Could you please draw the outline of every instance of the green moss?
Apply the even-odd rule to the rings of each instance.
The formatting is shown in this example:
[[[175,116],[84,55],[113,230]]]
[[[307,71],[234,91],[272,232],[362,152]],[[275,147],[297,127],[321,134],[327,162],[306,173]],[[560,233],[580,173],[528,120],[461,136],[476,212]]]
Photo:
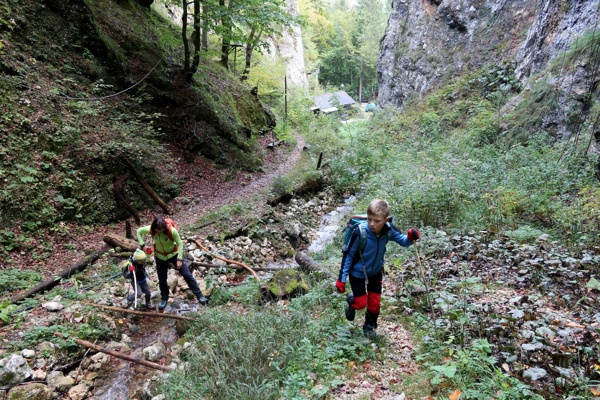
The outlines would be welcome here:
[[[298,272],[299,271],[288,269],[276,273],[268,284],[269,293],[274,297],[292,296],[305,293],[308,291],[308,287]]]

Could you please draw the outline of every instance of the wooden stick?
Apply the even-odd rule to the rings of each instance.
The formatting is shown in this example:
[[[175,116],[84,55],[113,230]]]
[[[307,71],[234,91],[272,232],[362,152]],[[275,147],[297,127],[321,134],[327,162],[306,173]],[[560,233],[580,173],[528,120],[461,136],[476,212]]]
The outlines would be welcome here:
[[[239,265],[243,267],[252,273],[257,281],[261,281],[260,280],[258,276],[254,270],[247,265],[243,263],[231,260],[229,260],[211,253],[198,241],[200,240],[194,240],[194,241],[201,249],[210,254],[214,257],[218,259],[232,264]]]
[[[139,214],[125,199],[123,195],[125,188],[125,184],[129,176],[124,174],[123,176],[119,177],[114,181],[112,190],[115,199],[118,205],[124,209],[132,215],[137,225],[141,224]]]
[[[96,307],[98,307],[114,311],[126,313],[151,317],[160,318],[164,318],[184,320],[191,321],[196,321],[194,318],[177,315],[152,312],[146,312],[134,310],[125,309],[123,308],[104,305],[91,303],[83,303]]]
[[[236,265],[221,265],[205,263],[193,261],[189,265],[196,267],[196,266],[208,268],[226,268],[240,270],[247,270],[244,267]],[[282,268],[272,267],[256,267],[252,269],[255,271],[278,271],[282,270]]]
[[[123,156],[120,158],[124,164],[125,164],[136,179],[142,186],[146,191],[154,200],[164,211],[167,215],[171,214],[169,209],[167,205],[158,195],[146,181],[133,165],[126,157]]]
[[[173,367],[168,367],[139,358],[129,356],[120,352],[110,350],[100,346],[84,340],[76,338],[71,338],[74,340],[80,345],[106,354],[142,365],[152,368],[161,370],[167,372],[173,371]],[[59,332],[55,332],[54,335],[64,339],[68,339]]]
[[[57,275],[50,278],[31,289],[21,294],[14,296],[9,299],[9,303],[16,303],[34,294],[51,288],[58,284],[62,279],[67,278],[76,273],[84,270],[87,266],[87,265],[92,263],[102,255],[110,250],[109,246],[105,245],[100,249],[95,251],[79,261],[72,266],[65,269]]]

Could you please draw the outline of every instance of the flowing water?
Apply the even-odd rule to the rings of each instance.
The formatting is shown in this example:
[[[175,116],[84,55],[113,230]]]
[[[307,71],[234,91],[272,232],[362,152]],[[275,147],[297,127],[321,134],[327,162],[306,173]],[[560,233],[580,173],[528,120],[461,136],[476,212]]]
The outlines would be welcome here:
[[[134,398],[143,398],[144,388],[150,378],[155,374],[155,370],[124,360],[113,357],[108,370],[102,373],[103,377],[95,381],[96,388],[88,399],[92,400],[128,400]],[[174,320],[155,318],[145,318],[134,317],[129,321],[130,327],[133,332],[130,337],[131,341],[129,345],[132,350],[131,355],[142,359],[141,350],[144,348],[160,342],[164,344],[168,353],[170,348],[178,339]],[[345,222],[352,209],[355,197],[350,197],[340,206],[323,216],[314,240],[309,244],[308,253],[315,253],[324,249],[345,226]],[[268,264],[267,267],[275,267],[283,269],[299,267],[293,258],[288,260],[281,260]],[[265,273],[260,276],[262,281],[268,280],[273,273]],[[173,312],[177,311],[169,306],[164,312]],[[179,311],[186,312],[186,305]],[[122,320],[128,320],[124,316]]]
[[[344,201],[344,204],[327,214],[323,216],[315,239],[311,243],[307,249],[309,253],[315,253],[324,249],[326,245],[332,242],[338,232],[345,228],[345,221],[347,216],[351,211],[353,207],[353,203],[357,199],[353,196]]]

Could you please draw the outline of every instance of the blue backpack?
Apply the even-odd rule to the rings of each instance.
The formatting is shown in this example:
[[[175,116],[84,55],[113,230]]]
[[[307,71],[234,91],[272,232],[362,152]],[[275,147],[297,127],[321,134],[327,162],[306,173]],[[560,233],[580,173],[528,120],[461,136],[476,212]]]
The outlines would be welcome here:
[[[367,238],[366,227],[363,222],[367,221],[367,214],[361,214],[359,215],[355,215],[349,218],[347,225],[343,233],[342,259],[340,268],[339,279],[341,279],[343,269],[349,249],[351,239],[354,231],[358,229],[359,237],[359,248],[358,255],[363,262],[363,270],[366,282],[368,284],[368,278],[364,261],[362,258],[362,252],[366,247]],[[391,233],[391,230],[387,231],[388,239]]]
[[[366,229],[364,225],[360,225],[367,220],[367,214],[361,215],[354,215],[348,220],[346,228],[344,229],[343,238],[343,245],[342,250],[344,254],[347,253],[353,231],[358,227],[360,236],[360,250],[364,250],[366,246]]]

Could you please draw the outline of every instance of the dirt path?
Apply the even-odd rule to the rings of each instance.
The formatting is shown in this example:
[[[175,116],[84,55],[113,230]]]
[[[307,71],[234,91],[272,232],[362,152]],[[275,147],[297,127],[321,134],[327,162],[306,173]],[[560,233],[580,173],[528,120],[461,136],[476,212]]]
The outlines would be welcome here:
[[[269,136],[261,136],[258,141],[265,150],[263,172],[252,173],[244,171],[234,172],[227,168],[218,169],[212,161],[199,157],[191,163],[184,161],[180,150],[174,146],[170,147],[177,160],[174,166],[176,173],[183,182],[181,195],[169,203],[173,217],[180,227],[192,225],[202,216],[223,206],[240,202],[245,198],[268,189],[273,179],[290,171],[300,158],[305,144],[303,137],[296,137],[294,146],[287,143],[276,147],[272,150],[266,148],[273,138]],[[61,271],[66,267],[72,265],[92,251],[103,246],[103,238],[108,232],[125,235],[125,220],[112,225],[99,227],[91,232],[86,232],[80,226],[70,226],[68,236],[54,235],[45,238],[53,249],[48,258],[34,259],[32,252],[22,252],[17,255],[22,269],[34,269],[47,278]],[[155,216],[164,214],[159,206],[139,212],[142,225],[149,224]],[[260,203],[255,210],[260,210]],[[138,227],[133,225],[134,230]]]

